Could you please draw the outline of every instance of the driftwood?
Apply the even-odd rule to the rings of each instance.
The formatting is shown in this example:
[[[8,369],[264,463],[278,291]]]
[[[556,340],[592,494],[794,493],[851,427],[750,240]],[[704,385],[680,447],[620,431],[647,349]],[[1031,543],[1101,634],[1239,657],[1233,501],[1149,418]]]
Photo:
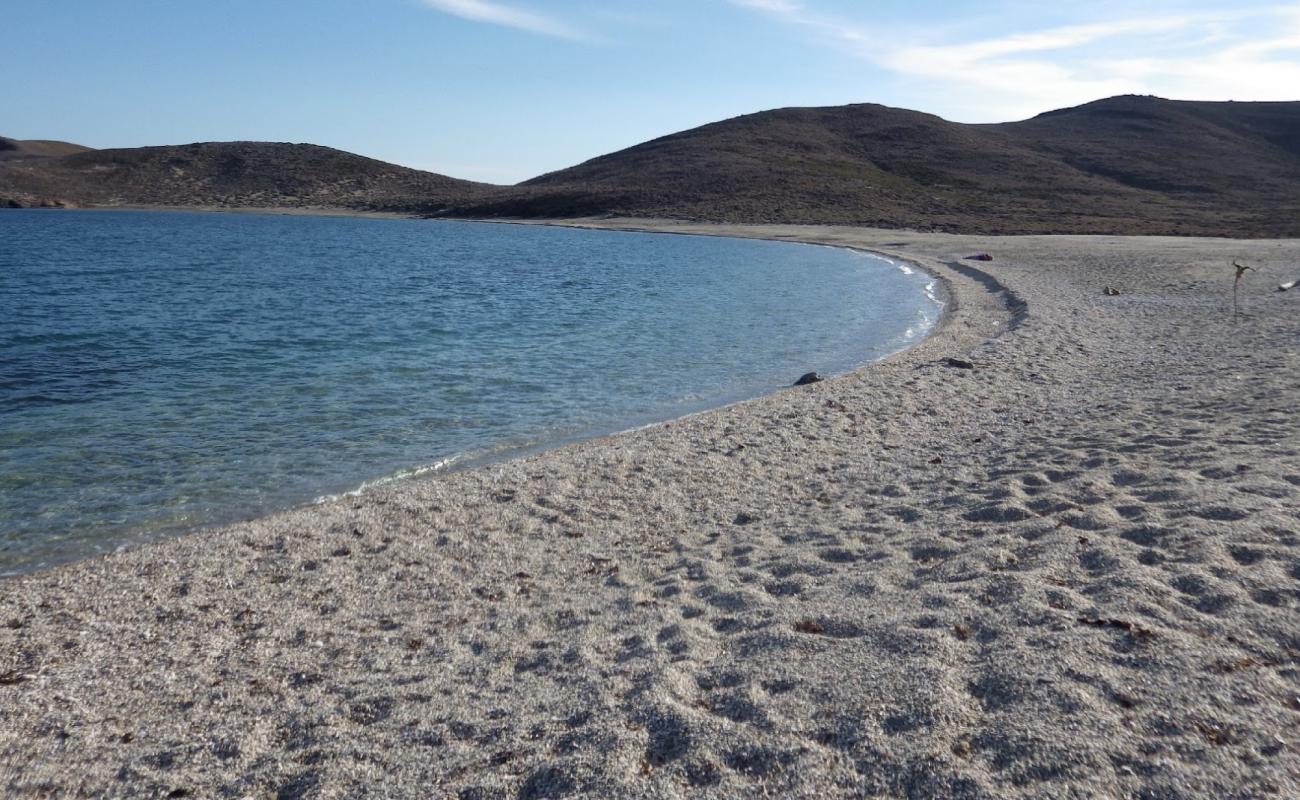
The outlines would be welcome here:
[[[1233,287],[1233,321],[1235,325],[1239,316],[1238,294],[1239,284],[1244,274],[1248,271],[1257,271],[1255,268],[1241,264],[1235,260],[1232,262],[1236,270]]]

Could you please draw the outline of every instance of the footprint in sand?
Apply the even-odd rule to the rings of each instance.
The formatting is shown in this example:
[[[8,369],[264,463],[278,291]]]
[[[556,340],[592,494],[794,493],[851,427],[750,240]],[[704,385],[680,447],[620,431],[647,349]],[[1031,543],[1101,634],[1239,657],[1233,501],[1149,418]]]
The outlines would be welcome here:
[[[1243,566],[1248,566],[1253,565],[1263,560],[1267,557],[1266,551],[1256,548],[1241,546],[1230,546],[1228,549],[1229,555],[1239,564]]]
[[[802,594],[804,590],[804,582],[797,580],[783,580],[781,581],[772,581],[765,584],[764,589],[770,594],[776,597],[793,597]]]
[[[1221,505],[1211,505],[1192,509],[1189,513],[1194,516],[1210,521],[1237,521],[1245,519],[1251,515],[1250,510]]]
[[[1200,575],[1191,574],[1178,577],[1170,583],[1172,587],[1190,598],[1184,602],[1202,613],[1211,614],[1219,614],[1236,603],[1235,598],[1227,594],[1217,590],[1210,580]]]
[[[988,503],[966,513],[962,518],[972,522],[1005,523],[1021,521],[1031,519],[1037,516],[1034,512],[1020,505],[1011,503]]]

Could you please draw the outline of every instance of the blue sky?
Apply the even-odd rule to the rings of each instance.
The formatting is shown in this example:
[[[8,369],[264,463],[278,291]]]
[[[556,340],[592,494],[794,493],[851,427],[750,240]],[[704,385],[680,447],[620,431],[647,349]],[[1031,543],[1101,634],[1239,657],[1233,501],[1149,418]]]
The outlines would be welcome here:
[[[0,84],[0,134],[17,138],[59,138],[102,147],[242,139],[314,142],[460,177],[507,184],[661,135],[743,113],[784,106],[874,102],[926,111],[963,122],[1005,121],[1118,93],[1135,92],[1185,99],[1300,100],[1300,2],[1170,0],[1070,3],[932,0],[661,0],[654,3],[606,0],[41,0],[8,3],[0,14],[4,77]]]

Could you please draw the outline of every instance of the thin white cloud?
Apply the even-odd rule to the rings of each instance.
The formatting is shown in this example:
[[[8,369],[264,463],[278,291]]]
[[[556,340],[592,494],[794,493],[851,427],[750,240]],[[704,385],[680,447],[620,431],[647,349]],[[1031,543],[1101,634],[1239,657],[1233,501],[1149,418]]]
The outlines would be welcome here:
[[[1124,20],[1111,23],[1065,26],[951,47],[921,49],[931,52],[942,49],[960,54],[962,60],[980,60],[1024,53],[1056,51],[1074,48],[1118,36],[1145,33],[1157,33],[1186,29],[1193,21],[1185,17],[1164,18]]]
[[[731,0],[732,4],[741,7],[772,13],[792,15],[800,14],[804,9],[799,4],[785,0]]]
[[[770,15],[787,23],[812,29],[825,37],[851,42],[866,42],[867,38],[864,31],[810,10],[804,5],[788,0],[728,0],[733,6]]]
[[[806,5],[788,0],[729,0],[733,5],[765,14],[839,44],[884,69],[943,96],[947,105],[973,121],[1005,120],[1117,94],[1147,93],[1182,99],[1300,100],[1300,3],[1232,13],[1212,14],[1175,14],[1048,28],[983,39],[899,45],[898,41],[924,41],[926,30],[880,32],[817,12]]]
[[[559,20],[530,11],[486,0],[421,0],[425,5],[436,10],[468,20],[507,27],[543,35],[577,41],[585,41],[586,37],[578,30]]]

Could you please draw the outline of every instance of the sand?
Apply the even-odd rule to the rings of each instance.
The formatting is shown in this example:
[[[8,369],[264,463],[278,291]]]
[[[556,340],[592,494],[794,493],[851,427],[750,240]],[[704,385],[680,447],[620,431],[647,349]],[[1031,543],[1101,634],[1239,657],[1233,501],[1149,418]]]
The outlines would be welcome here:
[[[1271,291],[1300,272],[1300,241],[1071,237],[982,238],[853,229],[701,226],[613,220],[590,224],[808,240],[864,247],[913,260],[946,280],[954,304],[938,332],[914,349],[851,375],[651,428],[94,559],[0,584],[0,791],[5,797],[602,797],[1300,798],[1300,294]],[[1231,322],[1232,258],[1260,267],[1242,281],[1242,320]],[[991,253],[991,263],[958,260],[974,252]]]

